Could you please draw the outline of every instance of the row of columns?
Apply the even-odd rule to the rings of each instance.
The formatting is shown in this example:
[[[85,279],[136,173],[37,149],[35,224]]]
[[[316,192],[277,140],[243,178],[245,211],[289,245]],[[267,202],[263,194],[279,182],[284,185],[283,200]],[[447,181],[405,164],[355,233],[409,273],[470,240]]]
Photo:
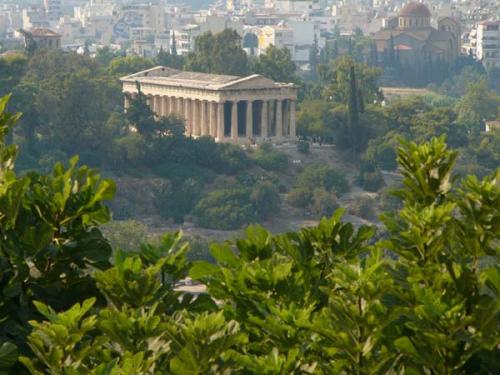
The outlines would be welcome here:
[[[225,102],[218,102],[157,95],[148,97],[149,104],[157,116],[161,117],[175,114],[184,118],[186,126],[186,136],[210,136],[220,141],[225,138]],[[283,113],[284,101],[272,99],[270,100],[261,100],[260,119],[260,137],[265,138],[273,136],[277,138],[287,137],[296,138],[296,123],[295,119],[296,105],[294,100],[286,100],[285,113]],[[239,116],[238,101],[230,101],[230,131],[228,135],[231,140],[236,141],[240,138],[238,124]],[[254,138],[254,107],[256,100],[246,100],[245,133],[244,138],[249,139]],[[270,134],[270,107],[275,108],[275,134]],[[128,108],[128,99],[126,98],[124,107]]]

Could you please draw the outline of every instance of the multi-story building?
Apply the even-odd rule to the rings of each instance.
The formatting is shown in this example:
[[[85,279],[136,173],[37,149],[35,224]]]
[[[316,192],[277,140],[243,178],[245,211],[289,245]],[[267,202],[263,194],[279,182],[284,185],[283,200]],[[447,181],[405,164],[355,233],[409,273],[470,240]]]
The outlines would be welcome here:
[[[258,36],[258,44],[259,52],[262,53],[271,45],[281,48],[285,47],[289,49],[293,59],[295,50],[294,33],[294,29],[290,27],[283,25],[277,25],[275,26],[266,26],[261,28]]]
[[[61,10],[61,0],[44,0],[44,6],[45,12],[49,20],[58,20],[62,13]]]
[[[486,68],[500,67],[500,20],[496,21],[483,21],[479,22],[469,35],[470,48],[477,59],[481,61]]]

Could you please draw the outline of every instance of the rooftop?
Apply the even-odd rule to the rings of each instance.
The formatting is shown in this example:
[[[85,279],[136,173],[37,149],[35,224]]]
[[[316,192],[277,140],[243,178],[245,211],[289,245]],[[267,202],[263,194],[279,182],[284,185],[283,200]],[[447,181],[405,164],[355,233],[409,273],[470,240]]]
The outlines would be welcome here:
[[[126,76],[121,78],[121,82],[134,82],[155,84],[169,86],[215,90],[238,88],[244,86],[250,88],[275,88],[287,86],[294,87],[292,83],[280,83],[256,74],[244,77],[229,75],[212,74],[196,72],[182,71],[162,66],[158,66],[153,68]]]
[[[408,3],[407,3],[402,9],[399,14],[399,16],[404,17],[431,17],[431,14],[428,8],[423,3],[415,2],[417,1],[412,1]]]
[[[33,36],[40,37],[61,37],[61,35],[50,29],[46,28],[30,28],[32,29],[28,30]]]

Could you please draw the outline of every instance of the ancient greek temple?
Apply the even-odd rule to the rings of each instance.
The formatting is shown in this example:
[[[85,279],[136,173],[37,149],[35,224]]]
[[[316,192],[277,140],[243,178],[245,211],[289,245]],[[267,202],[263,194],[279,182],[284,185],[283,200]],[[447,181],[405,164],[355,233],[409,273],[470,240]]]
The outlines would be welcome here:
[[[124,92],[132,96],[137,93],[137,82],[142,93],[147,96],[149,105],[158,117],[174,114],[184,118],[186,126],[185,135],[194,137],[209,136],[220,142],[249,143],[268,141],[278,142],[296,138],[296,111],[297,88],[293,83],[279,83],[259,75],[252,75],[245,77],[201,73],[181,71],[160,66],[121,78]],[[129,105],[129,99],[125,95],[125,111]]]

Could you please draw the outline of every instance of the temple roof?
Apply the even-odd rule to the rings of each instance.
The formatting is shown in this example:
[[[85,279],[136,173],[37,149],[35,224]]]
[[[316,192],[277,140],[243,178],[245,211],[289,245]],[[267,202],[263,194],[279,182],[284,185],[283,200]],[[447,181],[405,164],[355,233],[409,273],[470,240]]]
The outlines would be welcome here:
[[[61,37],[61,35],[50,29],[46,28],[32,28],[27,31],[30,33],[30,34],[36,37],[52,37],[56,38],[57,37]]]
[[[421,41],[447,41],[454,36],[448,31],[437,30],[431,27],[424,27],[426,28],[412,29],[397,29],[381,30],[374,34],[373,39],[378,40],[388,40],[391,38],[391,34],[395,38],[400,35],[407,35]]]
[[[196,72],[182,71],[162,66],[158,66],[153,68],[126,76],[121,78],[121,82],[131,82],[148,83],[161,85],[212,90],[235,89],[240,89],[277,88],[286,86],[293,87],[294,85],[290,83],[279,83],[257,74],[244,77],[229,75],[222,75]]]

